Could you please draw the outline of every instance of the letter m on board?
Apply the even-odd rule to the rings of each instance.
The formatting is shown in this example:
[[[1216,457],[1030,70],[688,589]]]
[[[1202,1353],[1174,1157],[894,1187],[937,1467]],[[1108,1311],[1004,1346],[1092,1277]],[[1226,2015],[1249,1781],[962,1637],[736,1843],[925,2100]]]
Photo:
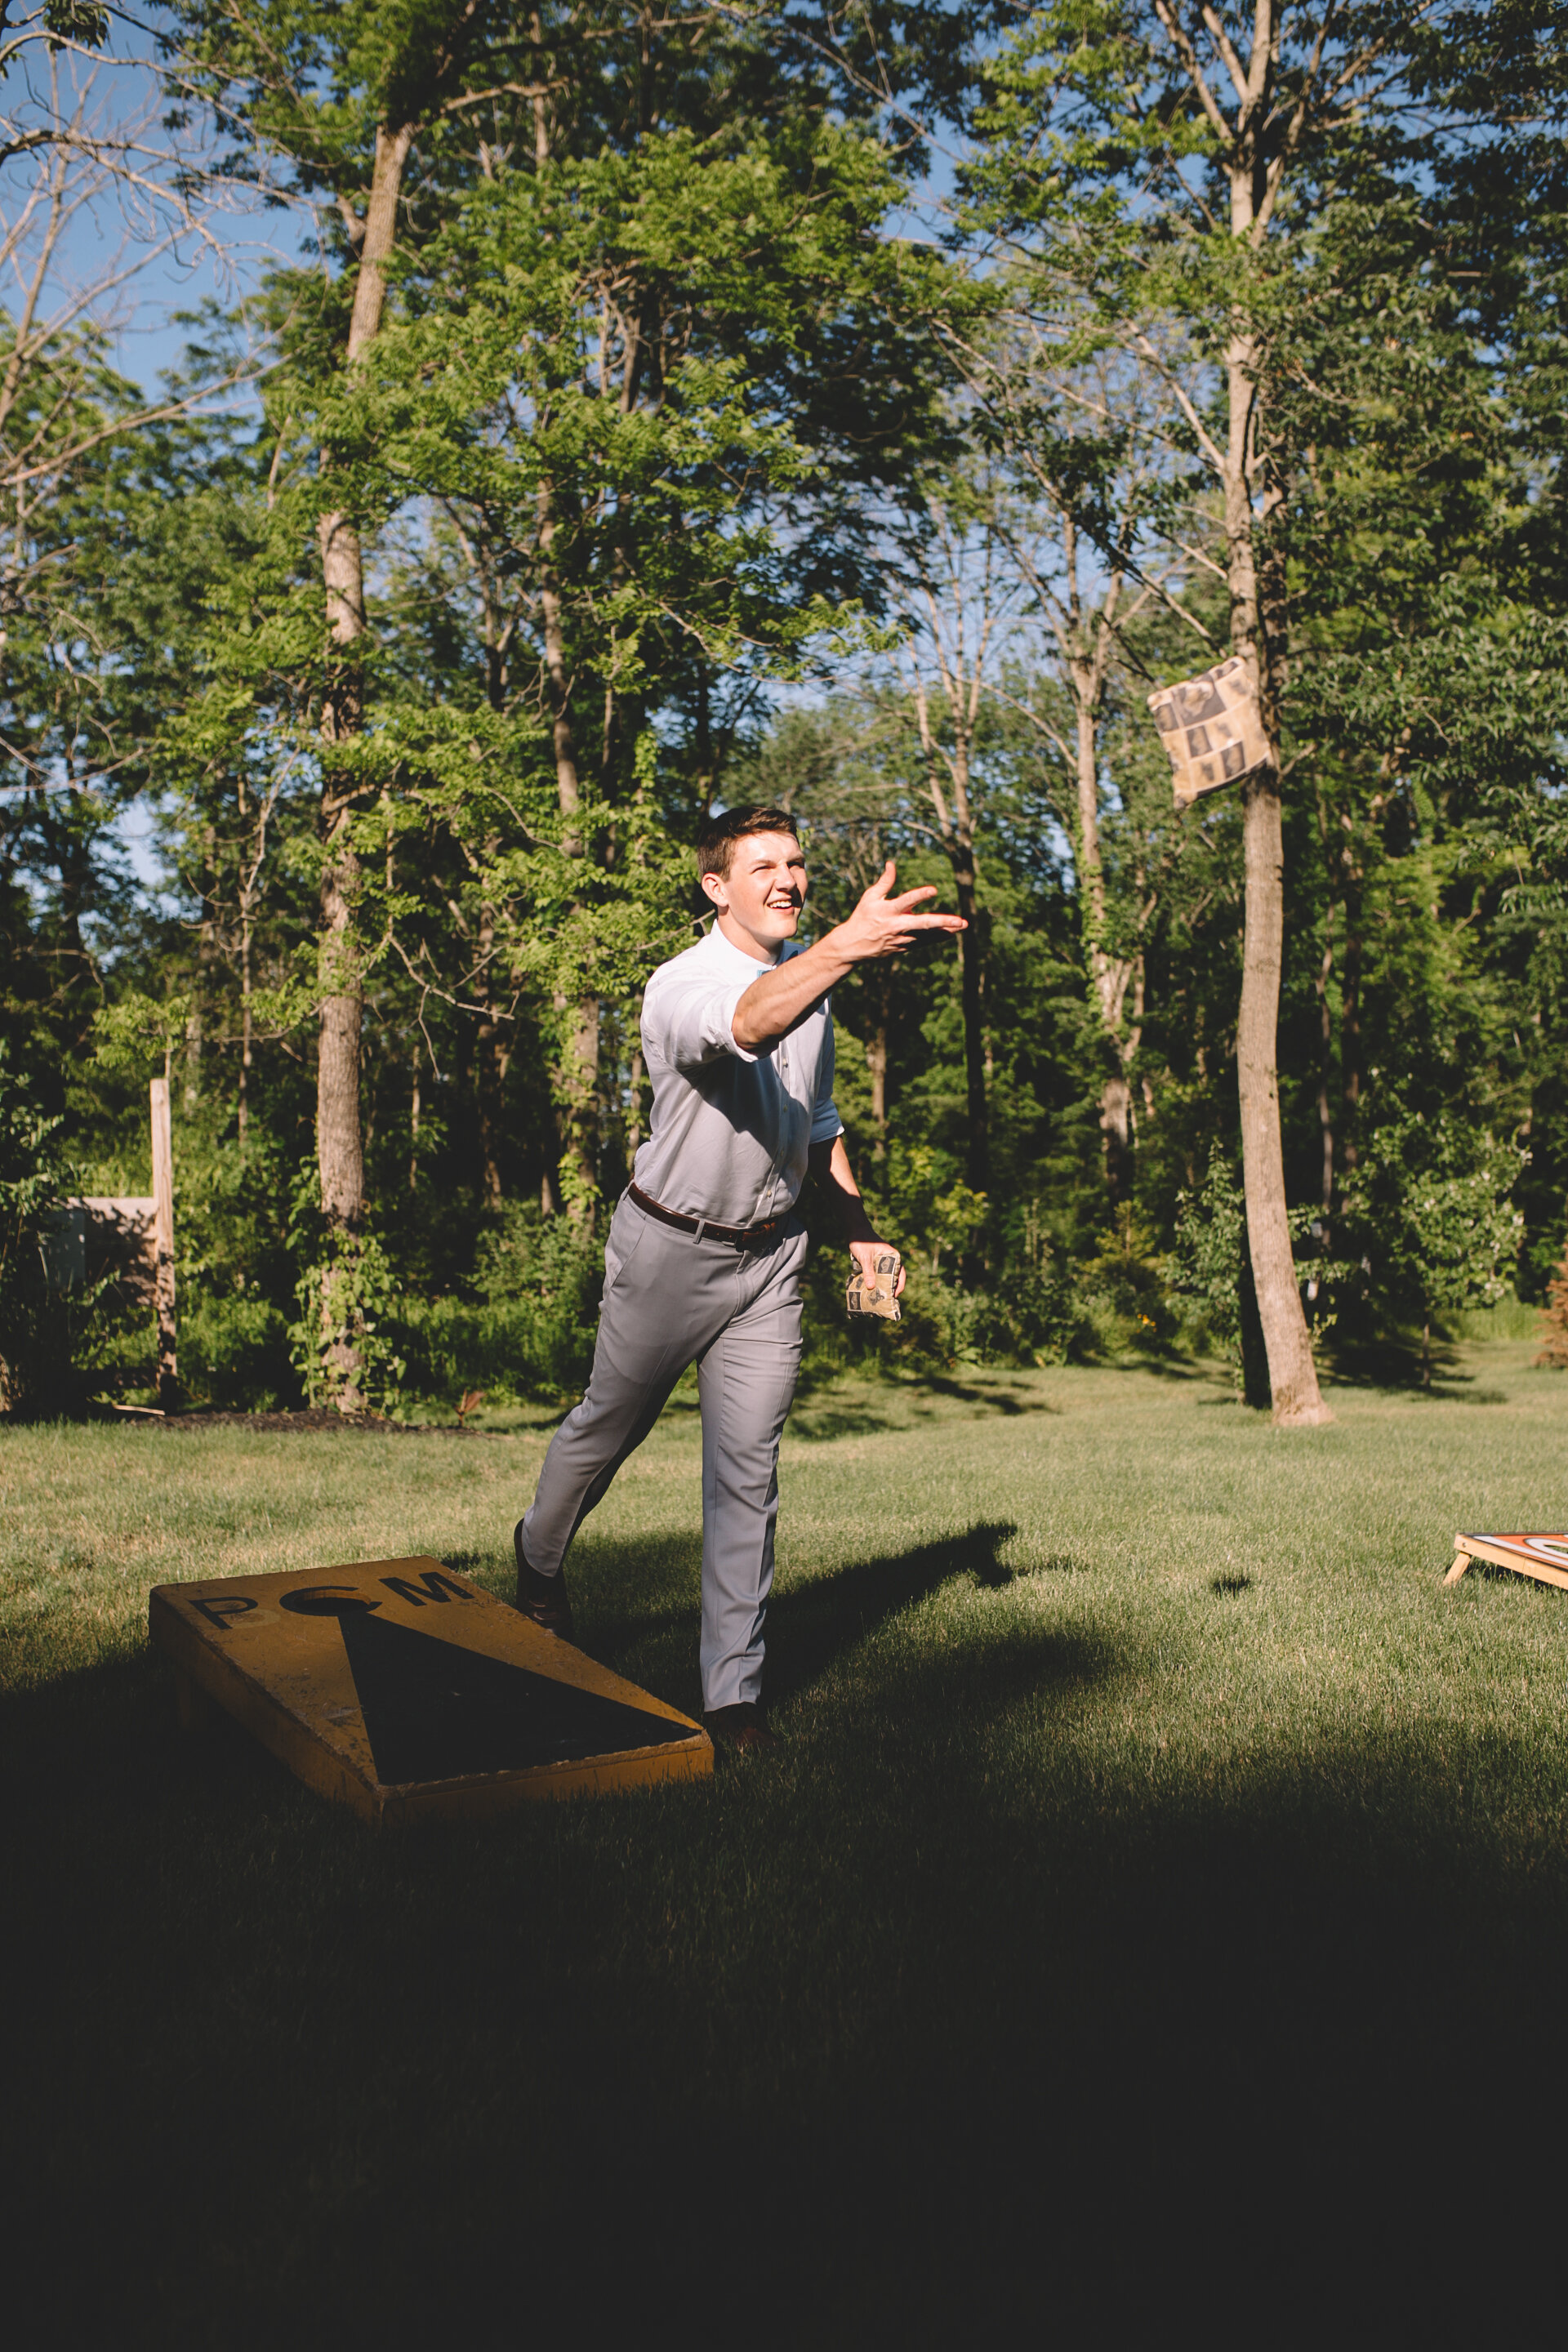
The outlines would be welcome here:
[[[439,1570],[432,1570],[417,1580],[391,1577],[381,1580],[384,1587],[413,1606],[421,1607],[428,1601],[443,1604],[454,1598],[464,1601],[474,1599],[473,1593]]]

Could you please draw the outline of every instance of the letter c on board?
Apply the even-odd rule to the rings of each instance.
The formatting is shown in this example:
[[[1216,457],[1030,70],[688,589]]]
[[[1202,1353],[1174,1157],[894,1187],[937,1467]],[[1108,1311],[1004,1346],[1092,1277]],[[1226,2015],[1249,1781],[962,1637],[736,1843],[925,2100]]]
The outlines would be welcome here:
[[[379,1601],[366,1599],[353,1587],[324,1585],[300,1589],[280,1597],[279,1606],[284,1612],[308,1616],[341,1617],[368,1613],[381,1608]]]

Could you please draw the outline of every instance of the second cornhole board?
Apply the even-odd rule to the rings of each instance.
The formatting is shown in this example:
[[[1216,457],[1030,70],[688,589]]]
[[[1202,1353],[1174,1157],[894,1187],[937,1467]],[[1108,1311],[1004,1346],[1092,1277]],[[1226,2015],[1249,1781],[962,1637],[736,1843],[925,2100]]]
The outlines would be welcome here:
[[[1464,1575],[1474,1559],[1483,1560],[1549,1584],[1568,1589],[1568,1534],[1469,1534],[1458,1533],[1455,1538],[1456,1557],[1444,1582],[1450,1586]]]
[[[430,1559],[421,1557],[153,1589],[150,1602],[150,1636],[173,1660],[186,1721],[210,1701],[234,1717],[309,1786],[374,1821],[477,1817],[527,1801],[710,1775],[713,1748],[703,1728]]]

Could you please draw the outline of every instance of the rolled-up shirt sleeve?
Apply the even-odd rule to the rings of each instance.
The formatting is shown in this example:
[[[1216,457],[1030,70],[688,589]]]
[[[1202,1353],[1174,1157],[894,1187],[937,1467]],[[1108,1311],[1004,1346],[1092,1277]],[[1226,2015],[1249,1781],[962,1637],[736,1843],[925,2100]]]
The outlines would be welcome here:
[[[721,974],[685,973],[678,982],[660,988],[652,1005],[645,999],[643,1026],[646,1040],[673,1068],[696,1068],[728,1055],[751,1064],[757,1058],[736,1043],[732,1024],[735,1009],[752,983],[751,978],[737,979]]]
[[[835,1106],[833,1092],[836,1065],[836,1047],[834,1027],[829,1017],[821,1058],[809,1139],[811,1145],[832,1141],[845,1130]]]
[[[832,1011],[826,996],[805,1012],[785,1035],[753,1054],[736,1044],[733,1024],[740,1000],[771,967],[740,950],[715,925],[711,932],[652,973],[644,991],[641,1023],[645,1064],[652,1092],[649,1131],[637,1150],[634,1177],[643,1194],[670,1210],[716,1224],[742,1227],[767,1222],[793,1206],[806,1174],[812,1144],[829,1146],[842,1130],[834,1098]]]

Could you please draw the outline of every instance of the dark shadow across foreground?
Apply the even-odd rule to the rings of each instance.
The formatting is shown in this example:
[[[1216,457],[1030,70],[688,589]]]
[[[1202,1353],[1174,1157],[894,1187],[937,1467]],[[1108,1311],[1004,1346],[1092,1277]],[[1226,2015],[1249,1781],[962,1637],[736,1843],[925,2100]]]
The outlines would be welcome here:
[[[1468,2253],[1500,2257],[1492,2229],[1453,2210],[1557,2111],[1568,2068],[1568,2019],[1556,1987],[1568,1935],[1568,1868],[1498,1842],[1473,1791],[1529,1780],[1531,1759],[1512,1737],[1352,1725],[1309,1754],[1270,1753],[1242,1781],[1081,1767],[1073,1728],[1086,1708],[1121,1708],[1157,1662],[1102,1641],[1089,1612],[1039,1637],[1016,1621],[940,1650],[899,1642],[900,1622],[955,1573],[1003,1574],[994,1528],[784,1592],[775,1622],[789,1746],[700,1789],[540,1811],[482,1828],[379,1837],[310,1796],[237,1737],[196,1745],[176,1731],[163,1670],[141,1650],[17,1696],[5,1715],[8,2315],[19,2345],[526,2345],[727,2332],[762,2345],[1099,2340],[1151,2323],[1272,2342],[1343,2315],[1348,2264],[1367,2328],[1469,2325]],[[1005,1769],[1020,1727],[1035,1763]]]

